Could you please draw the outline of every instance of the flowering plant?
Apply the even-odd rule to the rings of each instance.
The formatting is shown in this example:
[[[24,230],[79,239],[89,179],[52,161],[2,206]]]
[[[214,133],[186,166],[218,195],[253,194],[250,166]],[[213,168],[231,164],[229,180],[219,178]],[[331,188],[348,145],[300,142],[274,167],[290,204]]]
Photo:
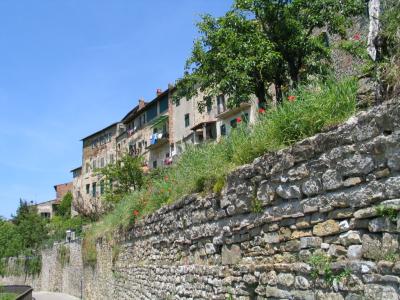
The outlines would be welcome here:
[[[296,96],[293,95],[289,95],[291,96],[288,96],[288,101],[290,102],[294,102],[296,100]]]

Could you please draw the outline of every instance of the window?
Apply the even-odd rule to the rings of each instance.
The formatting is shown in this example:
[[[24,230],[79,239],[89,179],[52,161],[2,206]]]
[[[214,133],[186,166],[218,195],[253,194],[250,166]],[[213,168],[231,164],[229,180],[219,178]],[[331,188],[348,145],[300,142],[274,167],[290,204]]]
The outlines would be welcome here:
[[[95,197],[96,197],[97,192],[96,189],[96,182],[93,182],[92,185],[92,196]]]
[[[223,113],[226,109],[225,99],[224,94],[223,96],[222,94],[217,97],[218,114]]]
[[[157,107],[157,103],[154,103],[148,110],[146,113],[147,117],[147,122],[149,122],[155,118],[157,117],[158,113]]]
[[[176,99],[175,102],[176,107],[178,107],[180,104],[180,99]]]
[[[210,113],[212,109],[212,98],[210,97],[205,97],[205,100],[204,98],[206,105],[207,109],[207,113]]]
[[[141,117],[141,122],[142,124],[146,124],[146,116],[144,113]]]
[[[153,161],[153,168],[157,168],[157,161],[155,161],[157,160]]]
[[[190,124],[190,118],[189,113],[187,114],[185,114],[184,119],[185,123],[185,127],[188,127]]]
[[[46,219],[50,219],[50,213],[48,212],[42,212],[41,215],[41,217]]]
[[[100,167],[103,168],[104,166],[104,157],[101,157],[100,162]]]
[[[160,113],[162,113],[168,109],[168,95],[165,96],[160,100],[159,105],[159,109]]]
[[[110,154],[110,163],[113,164],[114,162],[114,154]]]
[[[224,124],[220,126],[221,135],[224,136],[226,135],[226,125]]]
[[[90,184],[86,184],[86,194],[89,194],[90,192]]]
[[[100,183],[100,194],[103,195],[104,193],[104,180],[101,180]]]
[[[97,167],[96,163],[96,159],[95,158],[92,162],[92,170],[94,171]]]

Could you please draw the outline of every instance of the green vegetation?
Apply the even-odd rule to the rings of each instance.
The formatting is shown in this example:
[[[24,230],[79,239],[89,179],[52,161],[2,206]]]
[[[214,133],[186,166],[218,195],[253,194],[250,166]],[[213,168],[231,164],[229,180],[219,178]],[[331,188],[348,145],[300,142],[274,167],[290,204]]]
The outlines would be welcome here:
[[[86,234],[82,242],[82,256],[84,265],[90,266],[94,268],[96,266],[97,258],[96,240],[95,239],[96,237],[90,234]]]
[[[1,293],[1,290],[0,292],[0,300],[15,300],[17,297],[17,295],[12,293]]]
[[[377,215],[381,217],[387,218],[392,222],[397,222],[397,217],[398,211],[394,208],[389,206],[379,205],[375,207],[375,208]]]
[[[256,198],[253,198],[251,205],[251,211],[254,213],[258,214],[262,213],[263,210],[262,203],[259,199],[255,197]]]
[[[100,187],[104,195],[104,199],[110,203],[114,204],[120,201],[123,196],[130,192],[142,188],[144,181],[144,176],[142,167],[143,165],[143,159],[140,157],[133,157],[126,153],[119,161],[114,164],[110,164],[103,168],[98,170],[99,174],[104,176]]]
[[[363,14],[365,7],[365,1],[359,0],[338,1],[326,0],[284,0],[280,1],[266,0],[235,0],[231,10],[227,12],[225,16],[217,18],[207,15],[203,16],[202,20],[198,25],[200,36],[195,42],[191,57],[187,60],[185,75],[177,84],[177,93],[176,98],[191,97],[198,94],[199,89],[208,96],[214,96],[222,93],[230,96],[228,106],[232,107],[248,101],[251,95],[256,95],[262,108],[270,98],[269,89],[273,83],[278,101],[282,101],[284,92],[289,86],[293,88],[312,75],[326,74],[330,67],[330,46],[327,34],[336,34],[345,39],[347,29],[351,23],[351,16]],[[205,109],[207,98],[200,105],[200,109]]]
[[[378,74],[383,85],[386,97],[391,97],[400,94],[400,2],[396,0],[389,0],[384,2],[384,13],[382,17],[382,27],[383,29],[379,40],[381,48],[378,69]]]
[[[63,268],[65,266],[70,263],[70,248],[65,246],[66,245],[61,245],[57,250],[57,258]]]
[[[67,192],[56,209],[56,213],[57,215],[62,217],[67,218],[71,216],[71,208],[73,197],[72,193],[71,192]]]
[[[352,78],[336,82],[332,80],[320,81],[310,85],[300,86],[291,92],[289,99],[284,101],[281,106],[260,113],[258,121],[251,125],[241,124],[233,131],[229,137],[217,143],[209,143],[188,147],[177,162],[172,167],[155,170],[146,177],[142,188],[126,194],[114,209],[86,232],[84,242],[84,256],[86,263],[93,265],[96,261],[96,240],[101,237],[105,237],[111,240],[115,232],[131,228],[141,216],[148,214],[166,204],[174,202],[184,196],[194,192],[221,192],[228,173],[238,166],[250,162],[261,154],[288,146],[297,141],[321,131],[325,128],[339,123],[346,119],[355,112],[357,83]],[[256,202],[255,211],[260,211],[259,206]]]
[[[326,254],[322,252],[317,252],[319,253],[315,253],[310,257],[309,262],[312,268],[311,273],[312,278],[317,279],[321,274],[325,282],[331,287],[335,282],[339,282],[349,277],[351,271],[347,269],[336,272],[332,269],[332,258]]]
[[[38,214],[36,206],[30,205],[25,201],[20,201],[20,205],[15,216],[10,220],[0,219],[0,275],[12,274],[17,275],[36,275],[40,273],[41,267],[41,263],[40,250],[44,247],[51,245],[56,241],[61,241],[65,240],[66,230],[74,230],[78,238],[82,233],[82,227],[87,221],[81,217],[77,217],[71,218],[70,212],[71,210],[72,194],[67,192],[56,211],[56,215],[50,220],[43,218]],[[18,257],[12,268],[7,268],[8,261],[10,257]],[[62,265],[66,262],[67,256],[61,253]]]

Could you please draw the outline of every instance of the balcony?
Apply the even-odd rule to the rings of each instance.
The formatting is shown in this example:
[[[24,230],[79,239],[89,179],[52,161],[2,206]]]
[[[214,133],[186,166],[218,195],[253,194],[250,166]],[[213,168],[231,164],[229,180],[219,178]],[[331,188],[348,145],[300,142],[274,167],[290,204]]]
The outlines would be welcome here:
[[[157,149],[158,148],[168,143],[169,143],[169,133],[167,132],[163,132],[165,133],[156,133],[152,135],[149,146],[146,147],[146,149],[151,150]]]
[[[249,103],[242,103],[237,107],[235,107],[231,109],[226,110],[219,114],[217,116],[218,119],[225,119],[242,111],[251,107],[251,104]]]

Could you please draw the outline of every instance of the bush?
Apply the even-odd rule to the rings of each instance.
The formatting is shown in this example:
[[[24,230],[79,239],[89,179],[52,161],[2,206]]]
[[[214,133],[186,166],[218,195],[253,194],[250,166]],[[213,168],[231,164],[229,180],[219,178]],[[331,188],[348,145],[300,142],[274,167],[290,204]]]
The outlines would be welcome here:
[[[129,192],[140,189],[143,185],[144,177],[142,166],[143,166],[143,161],[142,157],[133,157],[126,153],[121,159],[114,164],[110,164],[103,168],[98,170],[98,173],[105,177],[101,182],[101,188],[104,192],[104,199],[111,203],[117,203]]]
[[[65,240],[67,230],[71,230],[75,232],[76,236],[78,237],[82,235],[82,228],[84,224],[88,223],[88,221],[80,216],[78,216],[71,218],[65,218],[58,216],[54,216],[47,225],[47,227],[49,234],[43,244],[52,245],[56,241],[61,241]]]
[[[73,198],[72,194],[71,192],[67,192],[61,201],[56,210],[56,214],[59,216],[66,217],[66,218],[71,216],[71,206]]]

